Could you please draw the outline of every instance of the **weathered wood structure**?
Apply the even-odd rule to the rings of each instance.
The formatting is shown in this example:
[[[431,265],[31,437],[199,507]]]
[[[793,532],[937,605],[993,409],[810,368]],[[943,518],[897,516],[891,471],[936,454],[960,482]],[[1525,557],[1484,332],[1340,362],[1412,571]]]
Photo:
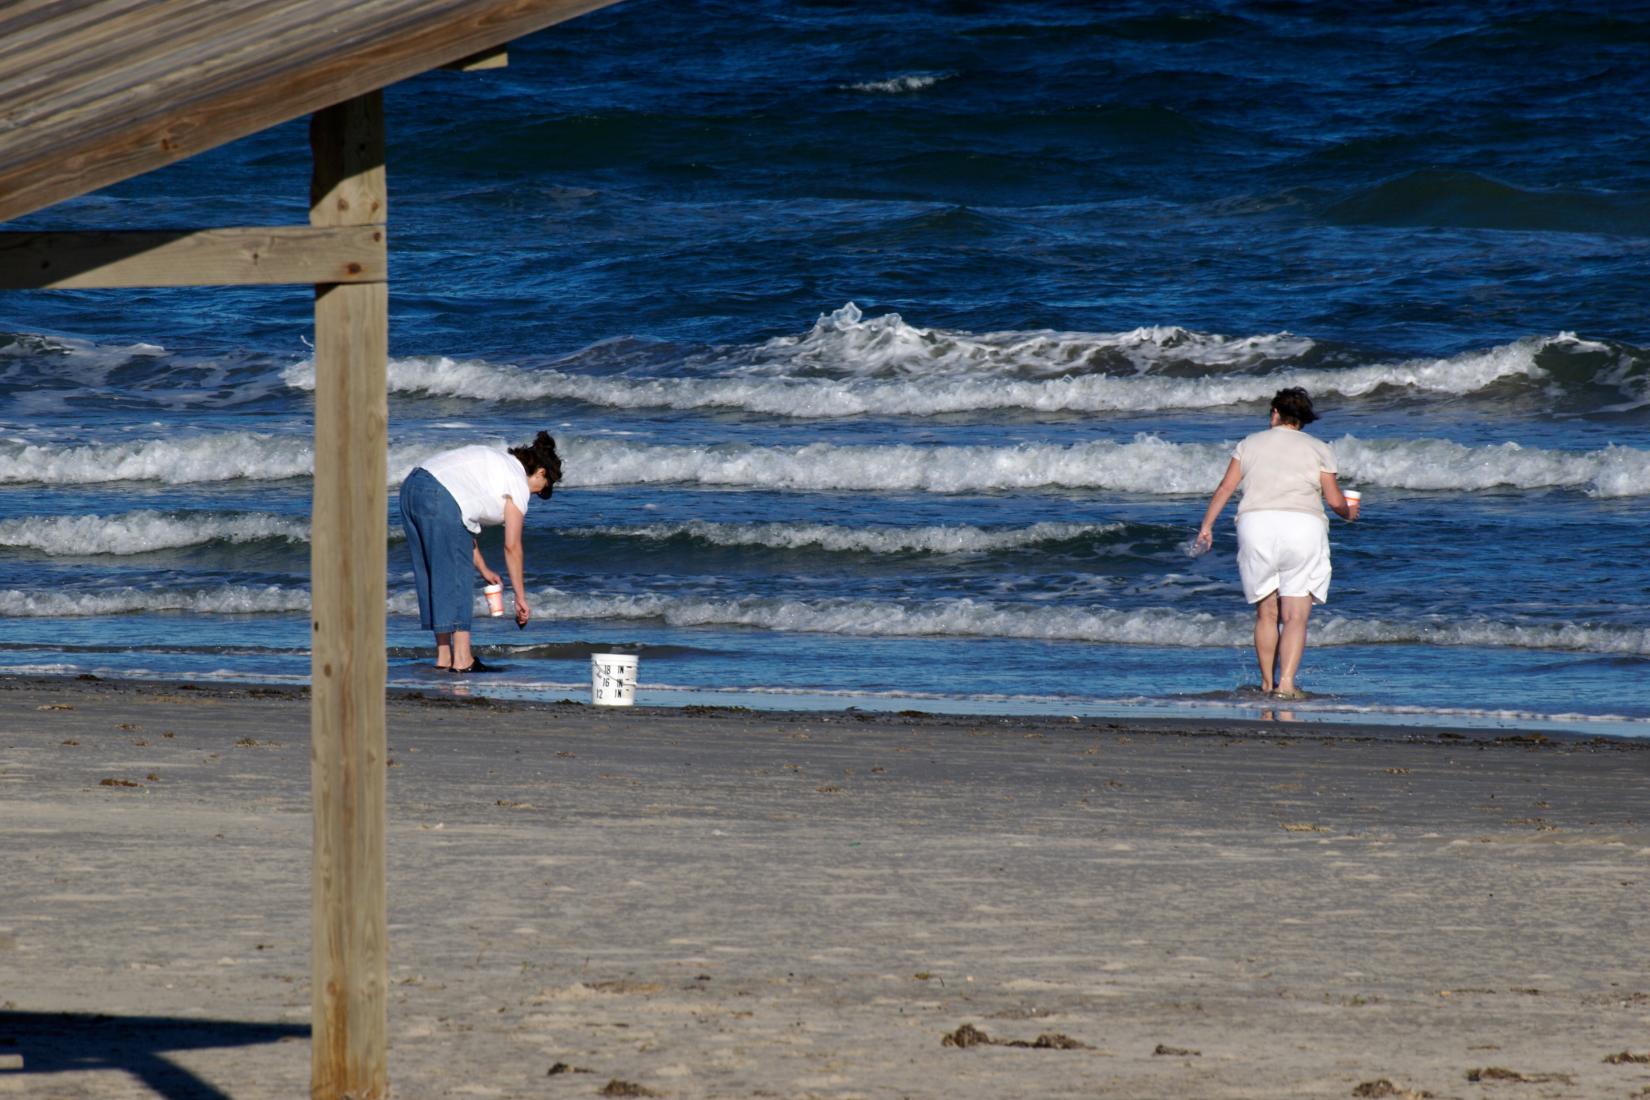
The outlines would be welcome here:
[[[117,232],[0,232],[0,289],[312,283],[315,296],[315,456],[312,549],[312,1097],[322,1100],[387,1096],[384,687],[387,514],[387,216],[381,88],[436,67],[489,68],[504,63],[506,42],[615,0],[5,0],[0,3],[0,223],[308,114],[313,162],[309,226],[169,227]]]

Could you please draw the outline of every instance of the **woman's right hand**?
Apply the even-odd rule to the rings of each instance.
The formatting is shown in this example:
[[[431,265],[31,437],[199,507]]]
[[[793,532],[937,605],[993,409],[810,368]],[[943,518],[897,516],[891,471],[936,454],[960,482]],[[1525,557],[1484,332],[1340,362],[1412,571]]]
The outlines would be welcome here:
[[[1212,545],[1212,531],[1209,526],[1203,525],[1199,530],[1194,540],[1193,546],[1199,554],[1207,552]]]
[[[530,609],[524,600],[518,594],[514,601],[514,606],[515,620],[519,628],[524,628],[527,624],[530,618]]]

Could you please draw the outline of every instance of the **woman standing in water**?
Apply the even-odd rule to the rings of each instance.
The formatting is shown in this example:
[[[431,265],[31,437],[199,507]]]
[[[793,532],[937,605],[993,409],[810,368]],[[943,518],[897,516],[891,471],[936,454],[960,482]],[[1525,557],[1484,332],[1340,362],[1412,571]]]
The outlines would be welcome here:
[[[483,526],[503,526],[505,563],[514,594],[517,627],[525,627],[531,615],[524,588],[523,523],[531,495],[548,500],[562,472],[553,437],[542,430],[531,444],[502,451],[486,446],[468,446],[433,455],[410,473],[400,488],[399,505],[412,560],[422,628],[435,633],[436,668],[458,674],[491,671],[470,650],[474,594],[469,570],[473,567],[489,584],[502,584],[500,575],[487,566],[475,537]]]
[[[1358,519],[1360,504],[1345,498],[1336,481],[1337,466],[1330,446],[1302,430],[1317,418],[1307,391],[1297,387],[1277,391],[1270,406],[1270,428],[1242,439],[1212,497],[1194,544],[1201,553],[1211,546],[1213,525],[1235,490],[1243,489],[1237,515],[1238,563],[1245,599],[1256,607],[1254,642],[1263,691],[1280,699],[1304,698],[1295,680],[1303,656],[1311,605],[1327,601],[1331,569],[1325,501],[1335,513],[1350,521]]]

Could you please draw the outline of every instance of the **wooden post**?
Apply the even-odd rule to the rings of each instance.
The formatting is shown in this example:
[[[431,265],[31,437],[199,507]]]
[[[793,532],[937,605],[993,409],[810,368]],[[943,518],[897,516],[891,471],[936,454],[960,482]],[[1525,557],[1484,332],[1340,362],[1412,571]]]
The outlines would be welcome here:
[[[312,1100],[372,1100],[388,1096],[386,1056],[385,649],[387,509],[387,282],[315,286],[315,458],[312,527],[312,791],[314,815],[312,867]],[[311,223],[317,226],[383,224],[386,211],[381,93],[374,92],[315,113],[310,127],[313,159]]]

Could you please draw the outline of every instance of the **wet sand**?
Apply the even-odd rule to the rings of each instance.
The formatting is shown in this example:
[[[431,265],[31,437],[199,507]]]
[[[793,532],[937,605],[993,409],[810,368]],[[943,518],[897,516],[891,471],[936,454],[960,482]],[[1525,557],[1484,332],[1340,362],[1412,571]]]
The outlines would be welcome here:
[[[389,706],[390,1076],[397,1097],[1352,1097],[1628,1097],[1650,1086],[1650,744],[1476,732],[905,715],[619,710],[395,697]],[[307,699],[291,690],[0,680],[0,1096],[293,1098],[308,1091],[309,832]]]

